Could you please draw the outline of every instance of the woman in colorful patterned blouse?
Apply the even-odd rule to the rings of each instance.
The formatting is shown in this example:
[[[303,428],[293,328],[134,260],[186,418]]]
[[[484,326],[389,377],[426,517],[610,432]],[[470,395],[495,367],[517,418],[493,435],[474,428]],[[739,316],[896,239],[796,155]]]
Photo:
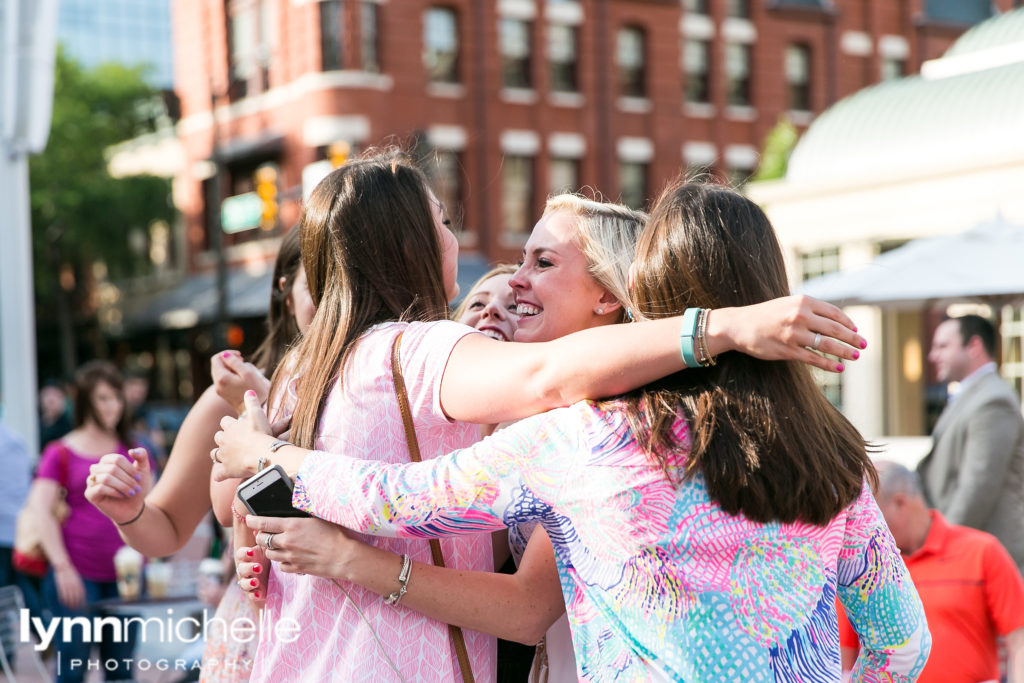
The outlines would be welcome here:
[[[767,362],[729,351],[713,366],[675,374],[611,401],[585,401],[522,421],[469,448],[414,465],[340,458],[334,453],[281,449],[286,470],[300,464],[293,503],[319,517],[364,533],[413,539],[475,533],[538,520],[554,543],[581,679],[595,681],[682,680],[691,681],[839,681],[841,675],[835,604],[837,593],[861,638],[863,648],[853,680],[913,681],[924,665],[930,641],[922,607],[866,482],[875,478],[862,438],[816,388],[806,367],[794,362]],[[681,314],[686,307],[712,308],[748,305],[786,294],[787,282],[780,249],[768,220],[755,204],[724,188],[682,183],[665,190],[641,238],[635,263],[635,315],[656,319]],[[288,521],[250,518],[250,525],[266,533],[282,533]]]

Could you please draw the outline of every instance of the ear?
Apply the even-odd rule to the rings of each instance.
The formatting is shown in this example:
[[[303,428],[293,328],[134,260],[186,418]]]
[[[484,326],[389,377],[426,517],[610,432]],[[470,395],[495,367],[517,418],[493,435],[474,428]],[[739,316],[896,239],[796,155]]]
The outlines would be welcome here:
[[[295,316],[295,310],[294,312],[291,296],[286,296],[284,299],[285,306],[289,314],[293,317]],[[278,290],[283,293],[285,290],[287,280],[285,276],[281,276],[278,280],[277,285]]]
[[[277,289],[282,292],[284,292],[286,287],[287,278],[284,276],[280,276],[277,282]]]
[[[594,308],[594,312],[599,315],[606,315],[621,309],[621,303],[608,291],[604,289],[602,294]]]
[[[627,286],[630,293],[634,289],[636,277],[635,262],[631,262],[628,269],[627,280]]]

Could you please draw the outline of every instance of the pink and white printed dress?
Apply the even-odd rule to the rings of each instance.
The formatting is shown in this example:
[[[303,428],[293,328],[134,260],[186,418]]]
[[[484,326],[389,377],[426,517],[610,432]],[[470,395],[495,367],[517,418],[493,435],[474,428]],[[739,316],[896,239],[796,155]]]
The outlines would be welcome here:
[[[383,683],[393,681],[461,681],[447,625],[402,606],[387,606],[379,595],[354,584],[342,582],[351,600],[328,579],[283,572],[272,562],[268,584],[266,624],[256,654],[251,681],[271,683],[314,683],[320,681]],[[327,451],[339,451],[386,463],[408,462],[409,458],[402,418],[396,401],[391,366],[391,350],[396,335],[405,330],[401,345],[402,370],[423,460],[470,445],[479,439],[479,427],[449,420],[440,407],[439,391],[442,374],[454,345],[474,329],[448,320],[431,323],[387,323],[375,326],[361,337],[348,362],[341,382],[332,389],[320,425],[318,447]],[[493,571],[490,534],[477,534],[440,541],[446,566],[466,570]],[[495,682],[496,640],[491,636],[464,629],[467,648],[475,678],[481,683]],[[412,560],[431,564],[429,541],[422,539],[389,539],[358,535],[361,540],[398,554],[408,553]],[[301,628],[297,642],[279,641],[273,624],[284,618],[294,619]]]

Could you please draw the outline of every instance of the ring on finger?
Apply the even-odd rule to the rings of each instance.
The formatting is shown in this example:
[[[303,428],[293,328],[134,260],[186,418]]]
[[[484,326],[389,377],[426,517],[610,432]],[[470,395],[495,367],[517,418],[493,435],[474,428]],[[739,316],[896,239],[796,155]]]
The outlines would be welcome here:
[[[92,473],[90,473],[87,479],[87,486],[95,486],[97,482],[96,475]]]
[[[214,463],[218,464],[222,464],[222,460],[219,458],[219,454],[220,448],[216,446],[211,452],[211,458]]]
[[[811,347],[814,352],[818,350],[822,337],[821,332],[816,333]]]
[[[266,533],[265,540],[264,538],[265,544],[265,548],[268,550],[274,550],[276,549],[273,544],[273,537],[277,534],[271,533]]]
[[[241,420],[245,418],[247,414],[247,410],[244,410],[239,414],[238,419]]]

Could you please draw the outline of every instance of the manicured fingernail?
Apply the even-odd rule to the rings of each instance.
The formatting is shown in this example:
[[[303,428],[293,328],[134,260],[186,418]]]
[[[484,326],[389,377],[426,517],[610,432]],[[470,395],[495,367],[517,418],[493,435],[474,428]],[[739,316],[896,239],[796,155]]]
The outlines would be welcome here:
[[[135,476],[136,481],[141,482],[141,480],[142,478],[140,473],[136,473]]]
[[[256,393],[252,390],[247,390],[246,393],[246,397],[252,398],[256,398]]]
[[[129,491],[129,496],[135,496],[137,491],[134,488]]]
[[[855,350],[852,353],[854,361],[855,360],[859,359],[860,354],[859,351]]]
[[[836,367],[836,371],[839,372],[843,372],[844,370],[844,366],[841,364],[837,364]]]
[[[251,579],[250,581],[250,585],[253,587],[257,587],[259,584],[258,580],[254,579]]]
[[[254,593],[254,597],[259,598],[261,597],[261,595],[259,591],[255,591]]]
[[[224,351],[222,355],[223,358],[229,358],[231,355],[232,354],[228,351]]]
[[[254,555],[254,550],[252,549],[247,549],[246,551],[246,555],[249,557],[253,557]]]
[[[855,333],[858,332],[858,328],[856,326],[852,328]]]
[[[864,339],[862,339],[860,343],[860,345],[861,349],[865,349],[867,345],[867,341]]]
[[[253,568],[253,572],[258,574],[259,573],[263,570],[262,569],[260,565],[255,565]]]

